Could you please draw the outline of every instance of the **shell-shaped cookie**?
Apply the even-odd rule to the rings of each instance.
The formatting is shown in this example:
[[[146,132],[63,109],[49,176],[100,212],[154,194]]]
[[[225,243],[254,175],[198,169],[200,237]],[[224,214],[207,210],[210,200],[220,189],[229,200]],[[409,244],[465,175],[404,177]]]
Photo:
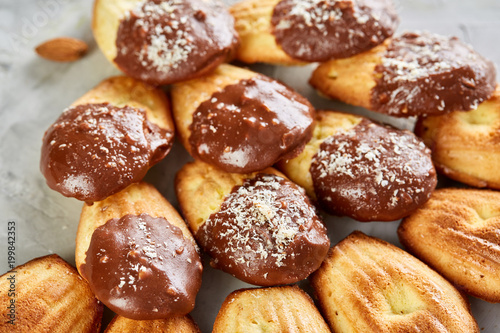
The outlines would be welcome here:
[[[223,62],[230,59],[239,40],[234,29],[234,20],[222,3],[217,0],[188,0],[184,1],[174,0],[95,0],[92,28],[97,43],[108,60],[129,76],[156,85],[178,82],[207,74]]]
[[[81,278],[77,271],[56,254],[34,259],[9,271],[0,277],[0,299],[2,319],[0,323],[0,332],[44,332],[65,333],[71,331],[79,332],[96,333],[100,331],[103,306],[96,298],[86,281]]]
[[[265,286],[292,283],[304,279],[320,265],[329,248],[329,242],[324,225],[302,189],[287,179],[275,169],[270,168],[251,174],[229,174],[202,162],[197,161],[185,165],[178,173],[176,179],[176,190],[181,208],[199,244],[212,258],[212,265],[248,283]]]
[[[466,111],[474,109],[493,94],[496,84],[496,75],[494,64],[477,53],[468,45],[453,37],[447,37],[427,32],[418,33],[409,32],[396,36],[371,50],[345,59],[331,60],[320,65],[313,73],[309,83],[324,95],[354,105],[361,106],[373,111],[397,117],[404,117],[430,115],[440,115],[454,111]]]
[[[389,243],[356,231],[331,249],[327,258],[318,271],[313,274],[311,281],[326,319],[335,332],[406,332],[410,331],[435,332],[480,332],[477,324],[470,312],[468,301],[449,282],[416,258]]]
[[[432,158],[438,172],[442,173],[451,178],[475,187],[488,187],[494,189],[500,189],[500,174],[497,169],[500,164],[500,152],[499,148],[500,138],[500,88],[497,88],[492,97],[487,101],[480,104],[477,109],[466,112],[454,112],[440,116],[431,116],[419,119],[415,128],[415,133],[423,139],[426,144],[432,151]]]
[[[409,251],[432,267],[459,288],[474,296],[490,302],[500,303],[500,236],[498,232],[500,228],[500,193],[487,190],[457,189],[438,189],[427,203],[410,216],[403,220],[398,230],[398,235],[401,242]]]
[[[116,316],[108,326],[104,333],[200,333],[199,328],[190,316],[177,316],[165,319],[149,320],[133,320],[120,316]]]
[[[173,143],[174,127],[170,112],[168,100],[162,91],[134,79],[120,76],[106,79],[72,104],[49,128],[44,135],[41,156],[40,167],[50,187],[64,195],[88,202],[99,201],[123,189],[132,183],[140,181],[151,166],[157,163],[168,154]]]
[[[398,23],[397,13],[391,0],[375,1],[356,0],[347,2],[333,1],[286,0],[244,0],[232,6],[230,10],[235,18],[235,26],[241,38],[241,42],[237,52],[237,59],[249,63],[262,62],[275,64],[294,65],[309,62],[321,62],[336,58],[345,58],[368,50],[378,45],[393,34]]]
[[[411,132],[377,124],[363,117],[331,111],[318,111],[313,136],[301,154],[290,160],[279,162],[279,167],[288,177],[305,188],[310,196],[316,199],[326,211],[338,215],[345,215],[360,221],[393,221],[408,215],[428,200],[437,183],[436,174],[429,151],[420,139]]]
[[[175,120],[181,141],[192,156],[228,172],[249,173],[270,167],[280,159],[296,156],[302,149],[311,136],[313,128],[314,108],[304,97],[282,83],[255,72],[229,65],[222,65],[213,73],[205,77],[174,85],[171,92]]]
[[[213,329],[213,333],[248,332],[262,332],[277,333],[281,332],[298,333],[313,333],[331,332],[309,296],[297,286],[278,287],[255,289],[245,289],[232,292],[225,300],[216,318]]]
[[[195,298],[201,284],[202,265],[194,239],[182,218],[161,194],[151,185],[144,183],[131,184],[124,190],[103,200],[83,207],[77,234],[75,258],[78,270],[89,283],[99,299],[116,313],[125,317],[138,320],[159,319],[177,315],[185,315],[193,309]]]

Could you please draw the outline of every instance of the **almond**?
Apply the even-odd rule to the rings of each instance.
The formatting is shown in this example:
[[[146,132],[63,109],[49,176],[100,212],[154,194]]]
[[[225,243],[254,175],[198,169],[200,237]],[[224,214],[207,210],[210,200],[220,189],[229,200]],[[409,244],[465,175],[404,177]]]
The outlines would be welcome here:
[[[51,39],[37,46],[35,50],[39,56],[52,61],[64,62],[68,62],[75,61],[79,59],[87,52],[88,48],[87,44],[83,41],[78,39],[66,37],[61,37],[59,38]]]

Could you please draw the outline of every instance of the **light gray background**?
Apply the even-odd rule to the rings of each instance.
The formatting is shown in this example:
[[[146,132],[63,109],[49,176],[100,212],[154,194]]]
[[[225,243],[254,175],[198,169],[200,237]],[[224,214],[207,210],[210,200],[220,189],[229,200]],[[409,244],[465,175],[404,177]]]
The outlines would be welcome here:
[[[74,243],[81,205],[77,200],[66,198],[48,188],[39,170],[39,152],[44,131],[68,105],[105,78],[119,73],[103,56],[93,40],[90,26],[92,5],[90,0],[0,0],[0,274],[7,271],[6,244],[7,221],[14,220],[17,225],[16,256],[18,265],[42,255],[57,253],[74,265]],[[400,0],[398,4],[401,20],[399,31],[416,29],[456,35],[472,45],[477,50],[500,66],[500,0]],[[223,300],[232,290],[249,286],[224,273],[211,269],[205,257],[205,268],[202,287],[192,316],[204,332],[210,332],[214,319]],[[411,128],[413,122],[392,119],[320,98],[306,83],[312,67],[296,68],[284,68],[261,65],[253,68],[284,81],[312,100],[316,107],[343,110],[364,114],[400,127]],[[33,50],[36,45],[48,39],[61,36],[70,36],[85,40],[91,46],[88,55],[79,61],[67,64],[53,63],[37,57]],[[396,233],[398,222],[362,224],[345,218],[327,217],[326,222],[333,245],[356,229],[398,245]],[[150,171],[147,177],[173,204],[177,204],[173,189],[173,177],[180,166],[190,158],[177,142],[170,155]],[[470,297],[473,312],[483,333],[500,332],[500,304],[491,304]],[[307,282],[302,282],[301,286],[310,291]],[[441,184],[449,184],[445,179]]]

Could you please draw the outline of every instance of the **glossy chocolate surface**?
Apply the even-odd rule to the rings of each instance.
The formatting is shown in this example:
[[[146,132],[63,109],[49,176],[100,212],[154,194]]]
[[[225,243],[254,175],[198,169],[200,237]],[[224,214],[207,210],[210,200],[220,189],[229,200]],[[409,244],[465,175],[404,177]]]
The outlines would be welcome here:
[[[195,298],[201,284],[202,266],[198,252],[192,242],[184,237],[180,228],[172,225],[165,218],[155,218],[145,214],[139,215],[126,215],[121,218],[111,219],[94,231],[86,257],[85,263],[81,265],[80,271],[96,295],[105,305],[118,314],[131,319],[144,320],[165,318],[169,316],[187,314],[194,308]]]
[[[314,111],[313,107],[305,98],[286,86],[261,74],[251,79],[241,81],[237,84],[227,86],[221,91],[214,93],[209,100],[201,103],[193,115],[193,122],[190,126],[191,134],[189,139],[192,155],[227,172],[247,173],[261,170],[272,165],[282,158],[291,158],[299,153],[312,136]]]
[[[167,155],[173,143],[173,132],[162,129],[147,120],[145,111],[129,107],[117,107],[107,103],[80,105],[67,109],[44,134],[40,166],[49,186],[64,195],[88,202],[99,201],[123,189],[132,183],[140,181],[145,175],[148,169]]]

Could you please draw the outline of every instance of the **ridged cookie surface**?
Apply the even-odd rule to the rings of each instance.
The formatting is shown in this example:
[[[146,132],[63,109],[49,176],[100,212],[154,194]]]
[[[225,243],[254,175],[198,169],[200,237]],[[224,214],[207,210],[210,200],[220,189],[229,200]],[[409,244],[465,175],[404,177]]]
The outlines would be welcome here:
[[[57,255],[50,255],[43,257],[37,258],[13,269],[0,277],[0,299],[2,319],[0,325],[0,332],[51,332],[58,333],[75,332],[98,333],[100,328],[103,309],[102,303],[98,301],[86,281],[82,279],[74,267],[70,265]]]
[[[451,178],[475,187],[488,187],[494,189],[500,189],[500,174],[497,169],[500,164],[500,152],[499,148],[500,140],[500,88],[497,88],[492,97],[487,101],[480,104],[476,110],[465,112],[454,112],[445,115],[422,118],[417,122],[415,133],[423,139],[426,144],[432,151],[432,158],[437,170]]]
[[[471,314],[468,302],[449,282],[416,258],[389,243],[356,231],[331,249],[327,258],[318,271],[313,274],[311,281],[326,319],[335,332],[479,332],[479,328]]]
[[[199,329],[190,316],[178,316],[165,319],[149,320],[133,320],[120,316],[116,316],[108,326],[104,333],[200,333]]]
[[[403,220],[398,230],[398,235],[401,242],[408,250],[435,269],[459,288],[474,296],[490,302],[500,302],[500,233],[500,193],[487,190],[459,189],[438,189],[427,203],[410,216]]]
[[[214,333],[256,332],[285,333],[314,333],[331,332],[309,296],[297,286],[278,287],[255,289],[245,289],[232,292],[225,300],[216,318],[213,329]]]

